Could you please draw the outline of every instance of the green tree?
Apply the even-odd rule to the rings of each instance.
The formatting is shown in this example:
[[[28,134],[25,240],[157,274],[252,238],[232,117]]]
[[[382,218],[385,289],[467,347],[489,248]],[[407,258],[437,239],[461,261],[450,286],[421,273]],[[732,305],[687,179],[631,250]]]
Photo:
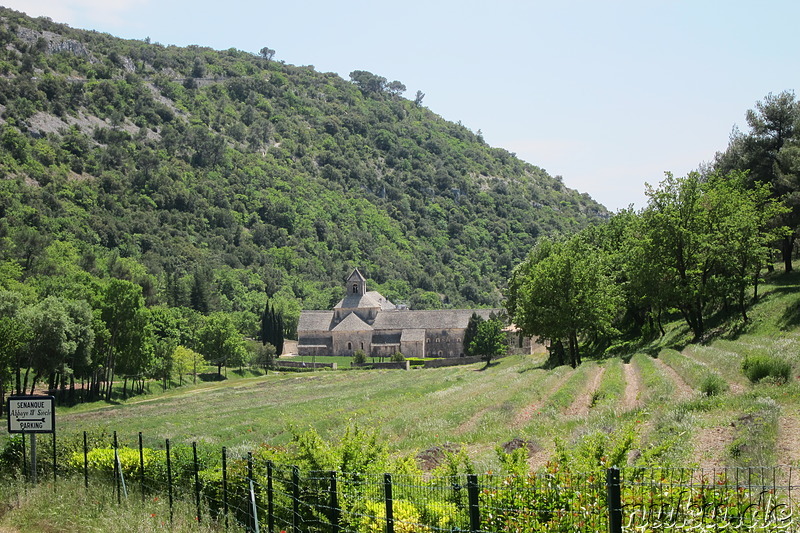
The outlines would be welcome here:
[[[262,58],[268,61],[272,60],[275,54],[275,50],[271,49],[267,47],[264,47],[260,49],[259,54]]]
[[[195,384],[198,368],[198,364],[203,360],[203,356],[197,352],[180,345],[173,350],[172,359],[173,363],[172,368],[173,372],[178,375],[179,385],[182,385],[183,376],[191,371],[193,378]]]
[[[767,246],[778,230],[766,228],[768,220],[773,220],[783,210],[774,198],[770,198],[767,185],[755,186],[748,190],[744,187],[745,173],[732,173],[727,176],[714,175],[704,178],[695,172],[683,178],[676,178],[669,174],[657,188],[648,187],[649,204],[643,213],[643,228],[646,235],[643,261],[654,273],[647,279],[658,280],[654,290],[663,304],[678,309],[697,340],[705,333],[708,315],[728,303],[735,303],[746,320],[747,304],[745,294],[747,287],[752,286],[756,296],[758,276],[767,256]]]
[[[284,323],[282,313],[276,311],[274,305],[268,299],[261,316],[261,340],[264,345],[271,344],[274,348],[278,356],[283,353],[284,343]]]
[[[151,339],[152,333],[140,286],[125,280],[113,279],[108,282],[103,291],[100,307],[101,318],[105,325],[107,333],[104,335],[102,347],[105,359],[104,367],[105,399],[110,401],[117,366],[120,362],[126,378],[129,374],[138,374],[146,365],[151,354]]]
[[[506,308],[511,319],[526,335],[539,337],[553,342],[566,341],[569,347],[570,363],[574,368],[581,363],[579,347],[579,335],[589,335],[608,334],[614,331],[613,322],[620,304],[619,289],[612,281],[608,273],[607,259],[599,249],[592,247],[578,236],[565,243],[555,243],[545,239],[540,241],[525,261],[513,271],[507,294]]]
[[[499,319],[491,318],[490,319],[479,323],[476,334],[470,345],[470,354],[481,356],[488,366],[492,358],[504,356],[508,350],[507,337],[503,324]]]
[[[198,336],[199,352],[205,357],[206,361],[218,367],[218,373],[222,374],[222,366],[237,365],[246,359],[246,352],[244,340],[229,316],[223,313],[212,313],[206,320],[205,324],[200,330]]]
[[[33,332],[30,326],[21,319],[13,316],[0,316],[0,398],[4,398],[7,390],[13,390],[12,378],[15,374],[19,376],[20,363],[24,357],[25,349],[32,340]],[[4,402],[0,402],[0,415],[4,407]],[[20,388],[18,384],[16,393],[20,394]]]
[[[792,91],[784,91],[776,95],[770,92],[762,101],[756,102],[755,108],[747,111],[746,118],[750,131],[744,134],[735,129],[727,150],[717,155],[715,163],[717,170],[724,174],[734,170],[748,170],[751,187],[760,183],[769,184],[773,198],[783,200],[789,209],[780,214],[773,222],[774,227],[787,226],[789,230],[780,235],[779,241],[784,267],[787,272],[792,270],[792,254],[800,220],[800,163],[798,151],[800,144],[800,104]]]
[[[465,332],[463,340],[464,351],[466,356],[470,356],[479,355],[472,352],[472,346],[473,340],[477,337],[479,325],[485,320],[475,312],[473,312],[468,322]]]

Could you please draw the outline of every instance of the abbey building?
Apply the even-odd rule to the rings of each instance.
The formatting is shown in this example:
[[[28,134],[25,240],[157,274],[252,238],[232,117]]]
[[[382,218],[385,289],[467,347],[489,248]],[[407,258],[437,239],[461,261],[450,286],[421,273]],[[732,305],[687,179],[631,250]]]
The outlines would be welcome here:
[[[347,279],[345,297],[330,311],[302,311],[298,326],[298,355],[322,355],[351,356],[360,349],[369,357],[389,357],[398,352],[407,357],[459,357],[464,355],[464,334],[472,314],[476,313],[487,320],[492,312],[499,313],[498,309],[430,310],[409,310],[395,305],[376,291],[367,291],[366,280],[356,268]]]

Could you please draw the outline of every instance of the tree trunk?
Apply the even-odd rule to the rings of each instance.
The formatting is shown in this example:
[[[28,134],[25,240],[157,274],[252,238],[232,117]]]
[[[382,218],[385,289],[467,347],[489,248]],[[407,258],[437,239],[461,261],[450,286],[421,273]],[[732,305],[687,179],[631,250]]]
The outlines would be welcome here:
[[[784,264],[785,272],[790,272],[793,270],[792,259],[792,254],[794,245],[794,241],[795,237],[793,233],[784,237],[781,242],[781,251],[782,257]]]

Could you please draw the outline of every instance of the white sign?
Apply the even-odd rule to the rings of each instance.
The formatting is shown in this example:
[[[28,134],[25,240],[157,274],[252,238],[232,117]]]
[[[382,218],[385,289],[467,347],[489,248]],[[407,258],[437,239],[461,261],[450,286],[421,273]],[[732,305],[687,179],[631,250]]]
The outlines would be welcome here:
[[[55,415],[54,396],[13,396],[8,398],[8,433],[52,433],[55,429]]]

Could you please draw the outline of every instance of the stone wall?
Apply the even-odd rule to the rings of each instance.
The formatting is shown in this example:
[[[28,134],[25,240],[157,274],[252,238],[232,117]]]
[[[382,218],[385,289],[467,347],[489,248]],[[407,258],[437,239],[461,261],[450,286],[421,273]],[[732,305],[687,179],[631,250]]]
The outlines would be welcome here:
[[[335,370],[338,368],[337,363],[325,363],[315,362],[289,361],[278,359],[274,362],[274,367],[279,368],[283,367],[286,368],[329,368]]]

